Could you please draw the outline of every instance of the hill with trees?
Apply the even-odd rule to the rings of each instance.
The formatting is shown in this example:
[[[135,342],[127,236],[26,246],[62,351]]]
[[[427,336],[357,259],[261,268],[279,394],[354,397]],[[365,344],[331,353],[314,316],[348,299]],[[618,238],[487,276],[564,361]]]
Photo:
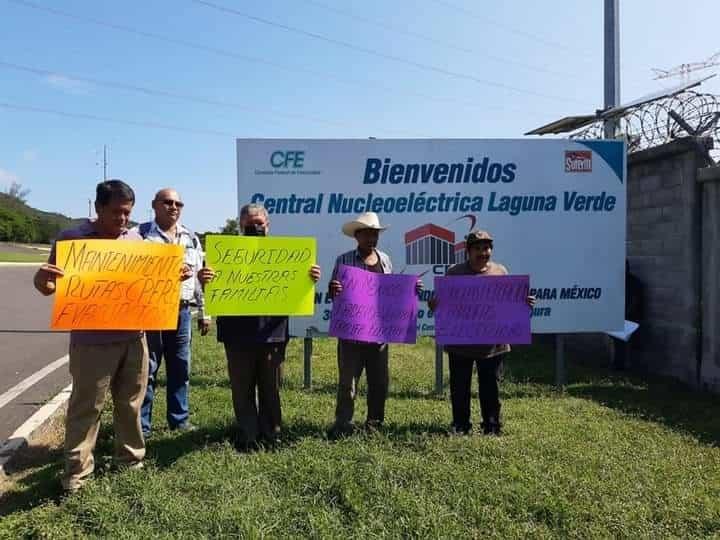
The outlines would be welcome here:
[[[20,185],[15,183],[0,196],[0,241],[27,243],[50,243],[62,229],[68,228],[78,221],[58,213],[45,212],[29,206],[25,201],[28,191],[23,189]]]

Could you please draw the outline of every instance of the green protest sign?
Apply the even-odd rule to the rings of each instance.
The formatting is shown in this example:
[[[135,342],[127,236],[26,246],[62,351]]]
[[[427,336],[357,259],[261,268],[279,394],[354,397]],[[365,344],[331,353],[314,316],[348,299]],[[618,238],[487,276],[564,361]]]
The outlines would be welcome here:
[[[217,235],[207,235],[206,240],[206,265],[215,271],[216,277],[205,286],[205,302],[206,312],[211,315],[312,315],[314,311],[314,284],[307,273],[316,260],[316,242],[315,238],[297,237],[256,237]]]

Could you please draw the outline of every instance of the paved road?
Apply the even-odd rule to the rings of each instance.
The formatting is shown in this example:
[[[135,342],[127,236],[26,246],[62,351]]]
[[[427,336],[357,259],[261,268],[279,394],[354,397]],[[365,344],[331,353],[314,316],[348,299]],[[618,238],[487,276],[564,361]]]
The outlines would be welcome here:
[[[23,244],[4,242],[0,242],[0,252],[4,252],[24,254],[48,254],[50,250],[50,245],[37,245]]]
[[[43,297],[34,290],[31,280],[37,266],[10,266],[0,265],[0,300],[2,307],[0,311],[0,396],[20,382],[66,354],[68,349],[68,334],[48,332],[48,327],[52,298]],[[46,401],[71,382],[66,363],[20,394],[12,401],[0,408],[0,444],[5,440]]]

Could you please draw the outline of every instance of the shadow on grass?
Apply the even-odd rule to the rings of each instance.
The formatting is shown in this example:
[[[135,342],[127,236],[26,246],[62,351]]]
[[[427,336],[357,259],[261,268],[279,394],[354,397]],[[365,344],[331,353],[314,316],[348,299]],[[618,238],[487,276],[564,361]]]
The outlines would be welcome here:
[[[182,457],[190,453],[227,442],[232,445],[237,431],[234,424],[203,428],[189,433],[184,433],[174,436],[149,440],[147,456],[160,469],[169,468]],[[359,437],[380,435],[386,437],[392,442],[401,444],[411,440],[430,435],[447,435],[447,427],[434,423],[410,422],[401,424],[388,423],[373,431],[366,431],[360,428],[350,437]],[[330,423],[309,422],[300,418],[283,426],[280,443],[272,447],[263,448],[267,451],[279,451],[288,449],[306,439],[327,440],[327,431],[330,427]]]
[[[14,481],[22,489],[18,491],[11,491],[0,494],[0,516],[6,516],[16,512],[25,511],[48,502],[59,502],[63,495],[59,480],[62,469],[62,450],[45,446],[36,446],[23,450],[21,461],[13,460],[6,469],[9,474],[21,476]],[[22,477],[23,472],[36,467],[40,468]]]
[[[567,393],[572,396],[595,401],[613,409],[654,422],[662,424],[674,430],[688,433],[696,437],[703,443],[720,447],[720,401],[715,395],[691,388],[677,381],[653,376],[645,376],[641,379],[636,376],[609,375],[602,379],[589,380],[573,384],[567,388]]]
[[[281,396],[283,391],[305,391],[311,394],[328,394],[334,396],[337,392],[337,383],[315,383],[310,390],[305,389],[301,383],[286,379],[281,386]],[[441,400],[445,398],[441,395],[435,394],[432,388],[419,389],[414,389],[390,390],[387,398],[415,400]],[[206,377],[193,377],[190,382],[191,388],[227,388],[229,397],[230,387],[229,381],[225,380],[220,382]],[[364,383],[361,388],[360,395],[365,395],[366,388]]]
[[[568,384],[564,391],[570,396],[594,401],[615,410],[666,426],[671,429],[693,435],[704,444],[720,446],[720,402],[716,395],[692,388],[676,379],[644,373],[618,372],[605,367],[594,366],[567,358]],[[555,386],[554,352],[552,346],[540,346],[516,349],[506,363],[506,383],[502,391],[504,398],[535,397],[539,395],[551,395],[557,392]]]
[[[23,512],[47,503],[59,504],[64,496],[60,483],[63,465],[61,449],[39,446],[26,449],[19,460],[8,469],[9,473],[20,476],[14,481],[20,489],[0,494],[0,516],[6,516],[18,512]],[[159,470],[170,468],[185,455],[227,442],[232,444],[236,431],[232,423],[201,428],[191,432],[159,432],[148,441],[146,458],[154,463]],[[381,436],[386,438],[393,444],[416,446],[422,438],[424,447],[428,435],[447,435],[447,427],[431,423],[411,422],[400,424],[391,423],[369,433],[359,428],[350,438],[357,438]],[[327,440],[326,434],[329,424],[296,420],[284,426],[280,444],[260,451],[279,451],[288,450],[305,439]],[[114,474],[116,470],[111,459],[113,442],[112,427],[104,424],[101,428],[95,453],[96,465],[94,476],[98,478],[110,474]],[[23,477],[23,471],[32,471]]]

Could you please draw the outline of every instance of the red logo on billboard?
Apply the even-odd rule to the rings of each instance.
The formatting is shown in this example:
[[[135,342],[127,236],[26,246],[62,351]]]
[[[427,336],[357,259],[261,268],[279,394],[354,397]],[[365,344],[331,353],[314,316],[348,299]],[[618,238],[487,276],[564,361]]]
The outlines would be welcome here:
[[[406,265],[448,265],[463,262],[465,258],[465,241],[455,243],[455,232],[434,224],[428,223],[405,233],[406,257]]]
[[[565,151],[565,172],[573,173],[578,172],[592,172],[592,151]]]

